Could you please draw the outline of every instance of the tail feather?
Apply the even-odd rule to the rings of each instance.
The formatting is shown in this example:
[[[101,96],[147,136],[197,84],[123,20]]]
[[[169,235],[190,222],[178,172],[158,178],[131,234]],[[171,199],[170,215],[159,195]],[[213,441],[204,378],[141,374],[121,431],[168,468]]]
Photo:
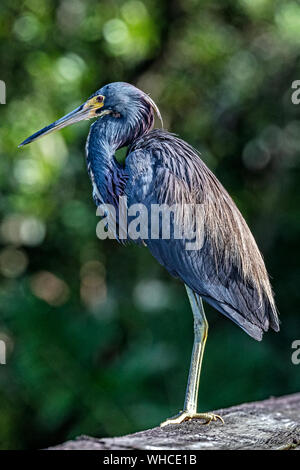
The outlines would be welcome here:
[[[262,313],[259,321],[256,315],[245,315],[245,311],[243,314],[231,305],[224,302],[220,302],[209,296],[203,296],[204,300],[239,326],[249,335],[256,340],[261,341],[263,336],[263,333],[268,331],[271,327],[274,331],[278,332],[280,328],[279,325],[279,321],[276,309],[274,310],[272,305],[271,305],[266,298],[263,308],[263,315]]]

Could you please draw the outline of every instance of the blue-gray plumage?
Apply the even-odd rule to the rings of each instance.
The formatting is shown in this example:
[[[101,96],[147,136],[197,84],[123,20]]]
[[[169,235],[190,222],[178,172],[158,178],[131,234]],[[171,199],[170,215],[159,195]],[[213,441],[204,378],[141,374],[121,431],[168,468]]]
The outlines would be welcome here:
[[[127,196],[128,206],[139,203],[151,210],[152,205],[200,205],[203,209],[203,222],[198,229],[193,219],[193,227],[201,231],[203,242],[199,250],[185,250],[185,239],[177,239],[173,236],[169,239],[146,237],[132,241],[146,245],[152,254],[170,273],[185,283],[194,316],[195,338],[184,411],[164,424],[177,423],[193,417],[202,418],[209,422],[220,418],[213,414],[196,413],[198,387],[201,364],[207,333],[207,324],[201,300],[202,298],[233,321],[255,339],[261,340],[263,332],[270,328],[279,331],[279,322],[265,265],[252,235],[239,211],[227,192],[191,146],[174,135],[160,129],[152,130],[155,112],[161,117],[157,107],[150,97],[135,87],[126,83],[118,82],[104,86],[93,95],[79,108],[25,140],[22,145],[29,143],[41,136],[79,120],[99,117],[91,127],[86,146],[86,161],[93,188],[93,195],[96,205],[109,204],[118,209],[120,196]],[[128,147],[125,164],[121,165],[115,158],[115,152],[122,147]],[[172,218],[172,227],[182,223],[182,219]]]

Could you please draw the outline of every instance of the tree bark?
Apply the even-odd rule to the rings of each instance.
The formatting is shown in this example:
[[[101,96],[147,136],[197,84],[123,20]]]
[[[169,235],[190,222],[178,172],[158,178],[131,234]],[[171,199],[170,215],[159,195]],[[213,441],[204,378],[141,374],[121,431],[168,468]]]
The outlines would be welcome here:
[[[163,428],[158,427],[133,434],[114,438],[97,438],[86,436],[81,436],[76,439],[51,448],[51,449],[72,450],[171,450],[210,450],[225,449],[232,450],[251,449],[300,450],[300,393],[277,398],[272,398],[259,402],[248,403],[221,410],[214,411],[223,417],[225,424],[218,422],[212,422],[208,425],[203,425],[199,420],[192,420],[179,425],[170,425]]]

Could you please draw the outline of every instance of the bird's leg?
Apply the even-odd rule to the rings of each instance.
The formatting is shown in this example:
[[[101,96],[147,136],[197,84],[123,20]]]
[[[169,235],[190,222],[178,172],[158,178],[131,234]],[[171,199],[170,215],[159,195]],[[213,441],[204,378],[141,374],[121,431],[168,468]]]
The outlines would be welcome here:
[[[187,292],[191,306],[194,318],[194,341],[188,380],[186,391],[184,406],[184,410],[177,415],[161,423],[161,426],[165,426],[171,424],[178,424],[194,418],[205,420],[204,424],[219,420],[223,423],[223,419],[219,416],[212,413],[197,413],[197,402],[200,376],[202,361],[208,333],[208,323],[206,319],[201,297],[195,293],[186,285]]]

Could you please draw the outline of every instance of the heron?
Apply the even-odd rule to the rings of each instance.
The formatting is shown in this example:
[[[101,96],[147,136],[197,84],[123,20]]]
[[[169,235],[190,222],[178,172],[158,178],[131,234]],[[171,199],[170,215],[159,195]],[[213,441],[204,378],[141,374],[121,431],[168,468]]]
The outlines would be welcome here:
[[[279,320],[272,289],[264,262],[255,240],[243,217],[231,197],[194,148],[174,134],[164,130],[159,109],[151,97],[133,85],[123,82],[116,82],[105,85],[89,97],[82,105],[23,141],[20,146],[26,145],[52,132],[82,120],[97,118],[91,125],[86,144],[86,166],[92,184],[93,198],[97,206],[106,204],[118,209],[120,196],[127,196],[127,205],[142,204],[149,208],[154,205],[202,205],[202,223],[200,227],[203,243],[196,249],[187,251],[183,239],[172,237],[165,239],[161,236],[130,240],[137,244],[146,246],[157,261],[172,275],[184,283],[194,319],[194,340],[183,410],[176,415],[164,421],[161,426],[181,423],[194,418],[205,424],[214,421],[224,421],[221,417],[211,412],[197,412],[199,382],[202,362],[208,331],[208,325],[203,306],[203,300],[234,322],[258,342],[269,328],[279,332]],[[116,157],[116,150],[127,147],[125,162],[121,164]],[[182,224],[182,218],[172,217],[172,225]],[[161,122],[161,128],[154,128],[155,114]]]

